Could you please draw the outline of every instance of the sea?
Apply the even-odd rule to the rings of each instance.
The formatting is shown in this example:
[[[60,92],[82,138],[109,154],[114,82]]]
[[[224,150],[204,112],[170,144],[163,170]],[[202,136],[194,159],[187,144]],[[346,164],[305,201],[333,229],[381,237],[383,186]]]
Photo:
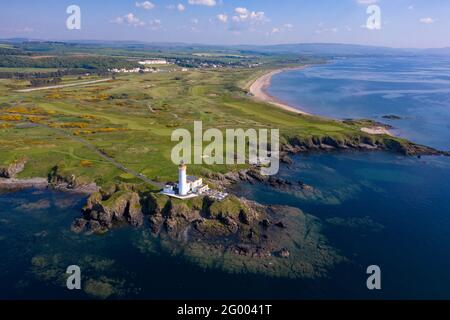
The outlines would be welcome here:
[[[276,278],[242,272],[228,272],[218,268],[201,266],[162,247],[157,239],[150,237],[146,228],[119,227],[103,235],[75,234],[69,230],[73,219],[79,216],[87,197],[49,190],[32,189],[0,193],[0,299],[450,299],[450,159],[443,157],[408,157],[384,152],[353,152],[349,151],[306,154],[293,156],[293,165],[282,165],[279,175],[289,181],[302,181],[319,192],[312,194],[288,193],[263,185],[240,184],[232,191],[261,203],[293,206],[319,218],[328,243],[347,259],[331,269],[326,277],[315,279],[298,279]],[[443,57],[389,57],[338,59],[325,64],[279,74],[273,78],[269,93],[281,100],[315,114],[336,118],[367,118],[391,124],[396,134],[415,142],[450,151],[450,59]],[[80,264],[83,290],[68,290],[64,285],[66,267]],[[367,286],[367,268],[374,265],[379,266],[381,290],[369,290]],[[385,119],[394,114],[398,119]]]

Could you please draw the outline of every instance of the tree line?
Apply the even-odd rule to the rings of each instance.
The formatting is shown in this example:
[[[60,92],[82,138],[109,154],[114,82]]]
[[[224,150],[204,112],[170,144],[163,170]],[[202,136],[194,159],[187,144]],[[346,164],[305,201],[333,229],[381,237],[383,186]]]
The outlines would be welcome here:
[[[101,57],[97,56],[95,57],[85,56],[81,57],[73,56],[59,56],[53,57],[33,58],[24,56],[4,55],[0,55],[0,67],[9,68],[49,68],[72,69],[103,70],[115,68],[130,68],[139,67],[138,63],[119,58],[111,57]]]
[[[88,74],[93,75],[104,76],[108,76],[112,74],[106,70],[97,70],[91,71],[93,70],[79,69],[67,69],[65,70],[60,70],[52,72],[31,72],[9,71],[0,71],[0,79],[9,79],[28,80],[35,79],[56,78],[60,78],[64,76],[72,75],[76,75],[81,76]]]
[[[35,79],[31,79],[30,81],[30,85],[33,87],[37,87],[51,85],[55,85],[59,84],[62,80],[61,78],[55,77],[57,78],[53,78]]]

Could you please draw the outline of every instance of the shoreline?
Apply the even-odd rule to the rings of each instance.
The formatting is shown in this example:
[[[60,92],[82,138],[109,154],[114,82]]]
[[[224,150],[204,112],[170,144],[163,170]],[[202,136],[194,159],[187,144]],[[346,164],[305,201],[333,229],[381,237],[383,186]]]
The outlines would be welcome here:
[[[308,67],[310,65],[304,65],[304,66],[284,68],[271,71],[261,76],[254,81],[249,87],[249,91],[254,98],[263,102],[269,103],[285,110],[300,114],[307,115],[313,115],[305,111],[290,105],[271,95],[267,91],[267,90],[271,84],[272,77],[277,74],[287,71],[296,70],[302,70]]]
[[[18,190],[35,188],[36,189],[44,189],[48,188],[49,184],[46,178],[37,177],[35,178],[22,179],[10,178],[0,178],[0,190],[7,191],[11,191]]]
[[[249,91],[252,96],[257,100],[273,105],[282,109],[288,111],[303,115],[314,116],[318,116],[311,113],[306,112],[300,108],[293,106],[269,94],[267,90],[270,87],[272,78],[273,76],[286,71],[303,70],[311,65],[303,65],[305,66],[283,68],[275,70],[270,71],[259,77],[254,81],[253,81],[249,87]],[[362,132],[373,135],[387,135],[393,137],[397,137],[389,129],[386,125],[386,127],[379,125],[380,126],[368,127],[362,127],[361,130]],[[333,120],[339,121],[341,120],[334,119]]]
[[[78,186],[73,188],[69,187],[67,183],[51,184],[47,178],[39,177],[35,177],[33,178],[20,179],[16,178],[0,178],[0,191],[15,191],[27,189],[51,189],[64,192],[80,194],[89,195],[95,192],[99,191],[99,187],[94,183],[83,185]]]

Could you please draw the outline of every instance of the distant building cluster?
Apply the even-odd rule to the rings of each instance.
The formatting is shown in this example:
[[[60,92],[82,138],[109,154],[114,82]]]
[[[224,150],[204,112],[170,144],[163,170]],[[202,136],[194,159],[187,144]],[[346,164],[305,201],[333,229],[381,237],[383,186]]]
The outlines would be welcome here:
[[[263,64],[261,63],[252,63],[254,64],[250,64],[249,63],[248,68],[256,68],[261,66]]]
[[[211,61],[195,58],[189,58],[185,59],[184,58],[171,61],[164,59],[150,59],[139,61],[138,60],[138,64],[142,67],[131,68],[133,69],[119,68],[109,69],[110,72],[117,73],[145,73],[152,72],[152,73],[180,71],[180,69],[169,70],[165,68],[161,69],[156,69],[156,66],[176,65],[180,67],[182,72],[186,72],[190,69],[211,69],[232,68],[239,67],[256,68],[262,65],[260,63],[247,63],[242,61],[236,62],[226,62],[215,60],[216,61]]]
[[[258,67],[262,65],[262,63],[250,63],[244,60],[242,61],[227,61],[227,62],[220,60],[215,60],[195,58],[177,58],[174,62],[177,66],[188,68],[212,69],[231,68],[240,68],[245,67],[250,68],[254,68]]]
[[[163,59],[154,59],[150,60],[146,60],[137,62],[142,65],[165,65],[170,63],[167,60]]]
[[[141,69],[143,68],[138,68],[126,69],[124,68],[120,69],[114,68],[108,70],[109,72],[118,73],[136,73],[147,72],[151,72],[156,73],[160,71],[157,69],[149,68]]]

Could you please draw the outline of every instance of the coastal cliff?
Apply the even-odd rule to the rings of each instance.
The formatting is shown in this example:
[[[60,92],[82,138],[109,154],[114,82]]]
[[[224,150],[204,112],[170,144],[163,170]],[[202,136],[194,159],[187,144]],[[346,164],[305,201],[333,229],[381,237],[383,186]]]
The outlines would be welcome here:
[[[140,247],[142,251],[150,250],[151,246],[147,247],[145,243],[159,239],[163,247],[170,252],[182,255],[196,263],[213,267],[218,265],[228,271],[239,272],[248,271],[276,276],[315,278],[325,275],[329,267],[344,260],[327,242],[321,231],[321,222],[315,217],[305,214],[298,209],[284,206],[266,206],[232,195],[222,201],[217,201],[207,197],[199,197],[183,201],[152,192],[142,192],[128,185],[119,185],[107,188],[91,195],[83,209],[83,215],[74,221],[72,228],[73,232],[102,233],[107,232],[110,228],[126,223],[136,226],[143,226],[143,239]]]
[[[219,267],[231,272],[252,272],[275,276],[311,278],[326,276],[331,266],[346,261],[328,242],[323,234],[321,220],[298,209],[285,206],[266,206],[232,195],[223,201],[217,201],[207,197],[200,197],[184,201],[175,199],[156,193],[143,185],[130,183],[107,183],[98,188],[89,178],[73,174],[61,161],[50,170],[46,181],[50,187],[65,191],[83,190],[90,195],[82,212],[82,216],[73,222],[72,231],[80,233],[104,233],[116,226],[127,224],[137,227],[143,226],[143,233],[140,248],[144,252],[153,246],[152,241],[159,241],[162,247],[169,252],[182,255],[198,264],[210,267]],[[338,135],[283,135],[281,143],[281,160],[286,163],[290,163],[289,155],[296,153],[339,150],[384,150],[407,155],[448,155],[448,153],[412,143],[402,139],[385,135],[371,135],[362,132],[358,134]],[[242,181],[266,184],[289,193],[306,194],[321,197],[320,191],[300,181],[288,181],[276,176],[262,176],[257,168],[251,167],[244,170],[230,172],[226,174],[213,173],[205,174],[205,179],[216,188],[223,189]],[[13,163],[4,170],[10,176],[24,169],[25,163],[19,164]],[[358,124],[348,123],[349,127]]]
[[[324,151],[329,150],[343,150],[347,149],[371,151],[371,150],[386,151],[393,152],[408,156],[437,155],[445,155],[449,157],[450,153],[446,151],[440,151],[433,148],[413,143],[403,139],[385,136],[378,136],[360,135],[362,136],[344,137],[340,137],[338,138],[330,136],[314,137],[303,138],[299,137],[293,137],[288,139],[287,143],[282,145],[282,155],[285,155],[289,153],[295,153],[316,151],[320,150]]]

